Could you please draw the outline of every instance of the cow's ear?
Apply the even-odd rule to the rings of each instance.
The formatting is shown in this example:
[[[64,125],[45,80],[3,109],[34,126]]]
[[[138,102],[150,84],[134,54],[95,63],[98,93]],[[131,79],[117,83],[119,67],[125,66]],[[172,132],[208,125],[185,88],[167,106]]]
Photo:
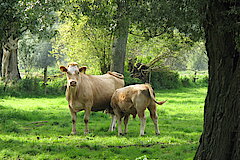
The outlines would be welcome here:
[[[60,66],[60,70],[63,72],[67,72],[67,68],[64,66]]]
[[[84,66],[79,68],[79,72],[86,74],[85,73],[87,68],[88,67]]]

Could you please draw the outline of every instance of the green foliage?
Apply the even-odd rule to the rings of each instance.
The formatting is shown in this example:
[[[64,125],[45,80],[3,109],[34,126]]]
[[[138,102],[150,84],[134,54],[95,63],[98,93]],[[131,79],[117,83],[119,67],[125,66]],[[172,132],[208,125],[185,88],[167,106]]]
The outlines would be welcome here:
[[[137,58],[137,62],[139,62],[147,65],[152,68],[158,67],[161,68],[168,67],[172,69],[179,70],[185,69],[187,68],[186,63],[187,65],[186,61],[191,53],[187,52],[192,48],[193,43],[189,37],[184,34],[180,33],[176,28],[172,33],[164,33],[161,35],[147,40],[143,37],[140,37],[133,35],[130,34],[128,40],[128,54],[127,56],[131,58]]]
[[[194,45],[190,48],[192,49],[188,50],[188,55],[189,55],[187,59],[186,58],[187,68],[191,70],[195,70],[200,71],[209,69],[208,68],[208,58],[206,52],[205,45],[203,41],[201,41],[194,43]]]
[[[195,73],[196,72],[178,72],[174,71],[164,70],[165,71],[157,72],[152,72],[151,79],[151,85],[156,89],[174,89],[184,87],[207,87],[208,85],[208,77],[207,73],[203,71],[201,72],[197,72],[196,76]]]
[[[66,79],[65,78],[61,78],[49,79],[46,89],[43,84],[43,80],[39,78],[33,77],[25,77],[20,80],[11,82],[6,85],[4,88],[5,84],[3,81],[0,81],[0,95],[3,96],[16,96],[16,97],[41,96],[45,95],[45,90],[46,92],[46,94],[55,95],[63,95],[65,91],[65,87],[64,87],[66,83]],[[5,87],[5,91],[4,89]]]
[[[25,73],[29,73],[34,66],[35,62],[36,64],[35,57],[35,49],[38,43],[38,41],[36,37],[29,32],[26,32],[19,41],[18,50],[18,54],[19,64],[22,70],[23,68],[25,72]]]
[[[202,130],[203,120],[203,111],[204,101],[206,94],[206,88],[182,88],[175,90],[167,90],[155,91],[157,100],[164,100],[168,99],[168,102],[162,106],[157,106],[161,135],[157,137],[154,133],[154,126],[147,110],[146,114],[147,121],[146,126],[146,136],[139,138],[139,118],[129,120],[129,131],[128,135],[117,137],[117,130],[112,133],[107,131],[110,124],[110,117],[101,112],[96,112],[91,115],[89,126],[91,134],[85,136],[83,133],[84,127],[83,112],[78,113],[77,129],[78,133],[74,136],[69,136],[71,129],[71,119],[65,96],[51,96],[35,98],[24,98],[10,97],[0,98],[0,128],[1,132],[0,137],[0,159],[87,159],[142,159],[146,158],[151,159],[173,160],[177,159],[180,160],[193,159],[195,153],[197,148]]]
[[[183,71],[178,73],[180,73],[180,80],[182,84],[183,87],[194,87],[198,86],[198,87],[202,86],[203,87],[207,87],[208,85],[208,75],[207,71]]]
[[[170,89],[177,88],[181,86],[181,84],[179,80],[179,74],[177,72],[171,71],[162,71],[160,72],[152,72],[151,77],[151,83],[153,87],[153,88],[158,89]]]
[[[131,77],[130,73],[127,71],[124,73],[124,76],[125,86],[136,84],[140,84],[143,83],[140,79]]]
[[[69,62],[72,61],[77,62],[81,65],[84,65],[94,69],[93,73],[97,74],[101,73],[105,73],[110,70],[110,62],[111,48],[112,36],[110,32],[103,28],[94,28],[86,24],[88,17],[82,17],[81,21],[79,20],[77,24],[69,20],[65,20],[67,21],[59,27],[59,33],[53,47],[55,52],[57,52],[61,55],[66,55],[65,59]],[[58,59],[61,57],[55,57]]]
[[[21,34],[27,30],[29,30],[33,33],[40,35],[42,37],[51,37],[56,33],[54,32],[49,32],[49,27],[53,25],[55,22],[56,15],[52,12],[57,9],[61,3],[60,2],[55,0],[45,1],[40,1],[32,0],[34,1],[18,0],[14,0],[8,1],[4,0],[1,2],[0,9],[0,23],[1,33],[0,31],[1,36],[1,40],[5,40],[11,35],[18,38],[22,35]]]

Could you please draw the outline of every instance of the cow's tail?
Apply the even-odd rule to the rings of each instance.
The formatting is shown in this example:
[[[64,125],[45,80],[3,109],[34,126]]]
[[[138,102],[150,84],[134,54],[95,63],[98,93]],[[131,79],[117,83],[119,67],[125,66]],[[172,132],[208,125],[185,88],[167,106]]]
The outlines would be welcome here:
[[[112,72],[108,71],[107,74],[109,74],[115,77],[120,79],[124,79],[124,76],[121,74],[117,72]]]
[[[154,92],[150,84],[146,84],[147,87],[150,94],[151,99],[157,104],[160,105],[164,104],[167,100],[163,101],[158,101],[160,102],[156,101]]]

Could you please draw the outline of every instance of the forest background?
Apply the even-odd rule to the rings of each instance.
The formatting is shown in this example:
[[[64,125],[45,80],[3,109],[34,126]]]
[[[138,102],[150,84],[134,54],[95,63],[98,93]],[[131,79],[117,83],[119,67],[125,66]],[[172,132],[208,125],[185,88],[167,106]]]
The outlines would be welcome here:
[[[52,3],[45,1],[10,1],[1,3],[2,11],[3,9],[1,26],[3,27],[1,42],[3,50],[0,51],[1,67],[1,90],[15,92],[10,94],[22,94],[17,92],[22,91],[33,91],[39,94],[52,92],[56,93],[57,88],[63,88],[64,80],[58,69],[58,65],[66,65],[70,62],[76,62],[80,65],[88,67],[87,74],[103,74],[110,70],[117,71],[124,74],[126,78],[126,84],[142,83],[149,82],[157,89],[164,88],[174,88],[190,85],[198,79],[195,74],[199,74],[199,71],[207,71],[207,57],[203,39],[201,37],[201,32],[200,25],[196,23],[182,25],[186,22],[179,21],[181,17],[175,18],[172,12],[172,7],[178,7],[175,14],[186,18],[190,21],[197,21],[192,15],[199,16],[198,11],[194,11],[196,3],[182,2],[183,3],[148,1],[130,1],[53,1]],[[180,76],[178,71],[191,71],[189,76]],[[207,82],[207,75],[205,74],[202,81]],[[191,8],[191,12],[186,11]]]

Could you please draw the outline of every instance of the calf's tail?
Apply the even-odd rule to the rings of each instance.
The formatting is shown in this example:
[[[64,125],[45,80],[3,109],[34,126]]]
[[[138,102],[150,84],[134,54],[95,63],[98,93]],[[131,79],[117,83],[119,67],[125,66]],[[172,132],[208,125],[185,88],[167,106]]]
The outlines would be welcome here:
[[[151,99],[157,104],[160,105],[164,104],[167,100],[163,101],[158,101],[160,102],[156,101],[154,92],[152,88],[148,83],[147,86],[147,87],[150,94]]]

